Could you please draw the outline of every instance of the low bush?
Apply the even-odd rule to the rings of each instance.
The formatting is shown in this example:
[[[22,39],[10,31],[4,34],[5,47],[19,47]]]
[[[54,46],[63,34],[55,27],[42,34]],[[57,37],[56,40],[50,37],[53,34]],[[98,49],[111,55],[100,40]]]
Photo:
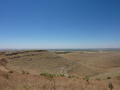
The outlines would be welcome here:
[[[76,76],[68,76],[68,78],[74,78]]]
[[[83,76],[83,80],[85,80],[89,85],[89,81],[90,77],[89,76],[85,76],[84,78]]]
[[[113,90],[114,87],[113,86],[111,82],[108,84],[108,87],[111,89],[109,90]]]
[[[61,77],[65,77],[65,75],[64,74],[60,74]]]
[[[45,73],[41,73],[40,75],[44,76],[51,80],[52,78],[56,76],[55,74]]]

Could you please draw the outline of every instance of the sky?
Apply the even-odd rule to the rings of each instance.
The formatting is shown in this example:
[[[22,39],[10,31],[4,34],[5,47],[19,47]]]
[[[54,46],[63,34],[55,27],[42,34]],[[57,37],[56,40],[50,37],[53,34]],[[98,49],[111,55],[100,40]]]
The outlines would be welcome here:
[[[120,48],[120,0],[0,0],[0,48],[3,49],[72,49],[91,48]]]

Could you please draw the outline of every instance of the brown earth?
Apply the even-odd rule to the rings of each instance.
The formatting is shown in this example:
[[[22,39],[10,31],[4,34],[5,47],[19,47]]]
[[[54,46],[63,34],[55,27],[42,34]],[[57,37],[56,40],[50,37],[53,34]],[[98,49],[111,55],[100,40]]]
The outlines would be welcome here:
[[[111,52],[113,51],[109,52],[111,51],[107,52],[109,51],[97,52],[88,52],[82,51],[84,52],[75,52],[64,54],[59,54],[60,56],[70,60],[74,60],[75,61],[80,65],[69,73],[77,74],[76,73],[80,75],[82,74],[83,75],[88,74],[86,75],[90,75],[89,72],[90,74],[91,72],[91,76],[95,77],[98,76],[99,76],[99,78],[113,77],[118,76],[120,75],[120,52]]]
[[[73,52],[50,52],[43,50],[32,50],[30,51],[5,51],[0,52],[0,90],[110,90],[107,85],[111,82],[113,84],[114,88],[113,90],[119,90],[120,88],[120,52],[112,52],[108,51],[100,52],[89,52],[85,51]],[[43,76],[39,75],[44,72],[57,74],[63,74],[66,76],[64,77],[60,77],[56,76],[51,80]],[[82,79],[82,78],[86,76],[90,77],[89,83]],[[73,77],[67,78],[70,76],[75,76]],[[24,70],[26,74],[23,73]]]
[[[43,52],[39,51],[41,52],[32,51],[34,52],[28,52],[20,53],[13,55],[6,56],[7,60],[8,58],[9,63],[7,64],[7,68],[9,68],[10,69],[18,72],[22,72],[23,70],[32,74],[39,75],[39,74],[45,72],[52,73],[61,74],[59,73],[63,74],[67,74],[67,73],[69,69],[69,65],[68,67],[69,64],[74,64],[70,66],[71,67],[75,66],[75,62],[71,60],[68,60],[62,57],[51,52],[46,52],[48,51]]]
[[[75,78],[59,77],[55,77],[51,80],[50,80],[43,76],[32,75],[26,74],[21,74],[14,72],[12,73],[0,72],[0,90],[110,90],[108,86],[109,82],[110,84],[111,82],[114,87],[113,90],[119,90],[120,88],[120,79],[115,78],[117,79],[104,80],[100,80],[90,79],[88,84],[85,80],[84,80],[80,78]]]

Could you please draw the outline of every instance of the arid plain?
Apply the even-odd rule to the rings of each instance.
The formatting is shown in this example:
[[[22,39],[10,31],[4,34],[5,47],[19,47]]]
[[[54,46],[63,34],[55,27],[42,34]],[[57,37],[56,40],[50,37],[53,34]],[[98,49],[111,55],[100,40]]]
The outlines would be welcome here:
[[[101,50],[95,51],[69,51],[71,52],[65,51],[67,52],[61,51],[56,51],[36,50],[9,50],[7,51],[0,51],[0,90],[113,90],[120,90],[120,52],[118,51],[99,51]],[[113,88],[111,89],[110,84]]]

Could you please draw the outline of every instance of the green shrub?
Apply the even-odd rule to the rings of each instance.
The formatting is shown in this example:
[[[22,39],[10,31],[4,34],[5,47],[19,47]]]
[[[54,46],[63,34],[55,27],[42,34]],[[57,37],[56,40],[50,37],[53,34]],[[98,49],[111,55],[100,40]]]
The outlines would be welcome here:
[[[89,82],[90,77],[89,76],[85,76],[84,78],[83,76],[83,80],[85,80],[88,84]]]
[[[109,83],[108,86],[110,89],[111,90],[113,90],[114,87],[113,87],[112,83]]]
[[[60,74],[61,77],[65,77],[65,75],[64,74]]]
[[[26,71],[22,70],[22,74],[25,74],[25,72]]]
[[[44,76],[51,80],[52,80],[52,78],[56,76],[55,74],[45,73],[41,73],[40,75]]]
[[[42,73],[39,75],[51,77],[57,76],[54,74],[46,73]]]
[[[74,76],[68,76],[68,78],[74,78]]]

